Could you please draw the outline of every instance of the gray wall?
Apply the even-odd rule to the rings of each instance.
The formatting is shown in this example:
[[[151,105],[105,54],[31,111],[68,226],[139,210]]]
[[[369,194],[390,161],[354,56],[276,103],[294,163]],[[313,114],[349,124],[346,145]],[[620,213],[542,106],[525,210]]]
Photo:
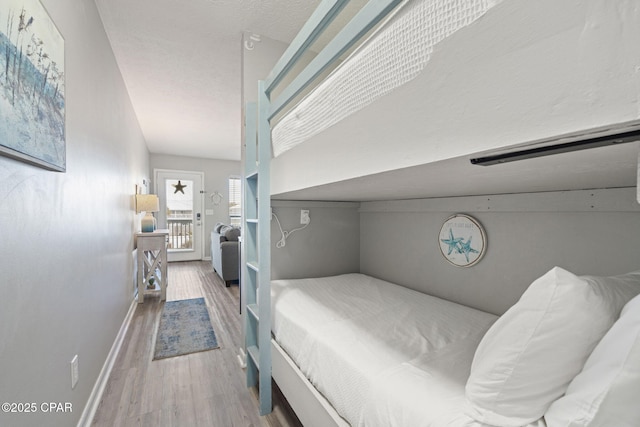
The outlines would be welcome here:
[[[74,412],[53,414],[0,414],[0,425],[23,426],[68,426],[76,424],[122,323],[133,300],[133,233],[139,223],[133,209],[134,187],[148,177],[148,152],[95,5],[91,0],[41,0],[65,39],[67,172],[63,173],[52,172],[0,157],[0,349],[0,402],[70,402]],[[79,383],[71,390],[70,362],[75,354],[79,355]]]
[[[635,188],[626,189],[509,195],[363,203],[361,207],[361,272],[447,299],[499,314],[515,303],[531,282],[556,265],[578,274],[609,275],[620,274],[640,269],[637,242],[640,238],[640,207],[635,200]],[[484,257],[477,265],[467,268],[454,267],[442,257],[438,243],[438,236],[443,222],[454,213],[467,213],[479,220],[487,232],[488,248]]]
[[[150,154],[150,173],[153,177],[153,169],[165,169],[200,172],[204,172],[204,188],[205,194],[203,198],[204,238],[204,258],[211,259],[210,240],[211,232],[217,222],[229,223],[229,215],[228,204],[229,200],[228,189],[228,178],[232,176],[241,177],[241,161],[219,160],[157,154]],[[215,206],[209,196],[216,191],[220,192],[224,197],[219,205]],[[206,209],[213,210],[213,215],[205,215]]]
[[[271,222],[272,279],[327,276],[358,271],[436,296],[500,315],[516,302],[532,281],[553,267],[560,266],[577,274],[614,275],[640,269],[640,261],[635,243],[640,239],[640,205],[635,201],[635,188],[615,189],[391,201],[365,202],[361,203],[293,201],[272,200],[272,207],[285,232],[300,227],[300,209],[310,209],[311,223],[307,228],[293,233],[287,240],[284,248],[275,247],[282,235],[274,218]],[[487,234],[488,243],[485,257],[477,264],[468,268],[455,267],[446,261],[440,251],[438,239],[442,223],[455,213],[465,213],[473,216],[482,224]]]
[[[300,209],[309,209],[311,221],[307,227],[291,234],[283,248],[276,248],[277,243],[282,237],[275,218],[271,219],[271,275],[273,279],[316,277],[328,276],[359,271],[360,248],[359,203],[319,202],[288,202],[273,200],[272,206],[273,213],[278,217],[284,231],[289,231],[300,227]]]

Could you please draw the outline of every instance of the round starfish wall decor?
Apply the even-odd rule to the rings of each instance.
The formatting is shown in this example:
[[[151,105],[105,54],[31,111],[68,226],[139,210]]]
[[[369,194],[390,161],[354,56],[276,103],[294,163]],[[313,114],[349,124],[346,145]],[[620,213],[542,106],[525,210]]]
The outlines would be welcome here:
[[[478,221],[467,215],[457,214],[447,219],[442,226],[439,236],[439,244],[441,252],[447,261],[456,266],[463,267],[469,267],[479,262],[486,250],[487,242],[485,231]]]

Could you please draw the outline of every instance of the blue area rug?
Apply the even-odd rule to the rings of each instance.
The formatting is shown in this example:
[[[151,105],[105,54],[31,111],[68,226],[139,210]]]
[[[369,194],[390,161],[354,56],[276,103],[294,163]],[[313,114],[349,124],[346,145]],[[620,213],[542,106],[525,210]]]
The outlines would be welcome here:
[[[157,335],[154,356],[154,360],[166,358],[219,348],[206,306],[204,298],[198,298],[189,300],[169,301],[164,304]]]

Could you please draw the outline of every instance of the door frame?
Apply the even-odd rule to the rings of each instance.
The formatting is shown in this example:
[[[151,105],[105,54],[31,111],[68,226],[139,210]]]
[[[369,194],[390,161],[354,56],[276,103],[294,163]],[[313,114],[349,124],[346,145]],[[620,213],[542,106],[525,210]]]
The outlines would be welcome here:
[[[159,174],[174,174],[178,176],[182,174],[197,175],[200,187],[199,195],[194,192],[194,200],[198,198],[200,205],[200,224],[196,225],[194,219],[194,234],[197,230],[198,233],[200,256],[199,260],[203,260],[205,253],[205,239],[206,221],[203,209],[205,208],[204,193],[204,172],[200,171],[179,170],[175,169],[154,168],[153,172],[154,176],[153,186],[155,193],[159,197],[164,188],[159,188],[160,181]],[[171,251],[169,251],[168,258],[171,258]],[[180,252],[173,252],[174,254]]]

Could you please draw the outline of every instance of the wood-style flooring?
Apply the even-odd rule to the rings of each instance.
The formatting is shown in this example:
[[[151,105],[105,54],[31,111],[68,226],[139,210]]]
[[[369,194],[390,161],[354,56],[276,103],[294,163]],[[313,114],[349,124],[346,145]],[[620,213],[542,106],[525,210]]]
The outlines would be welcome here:
[[[239,289],[237,284],[227,288],[211,267],[210,262],[198,261],[172,263],[168,265],[167,301],[204,297],[220,348],[156,361],[152,361],[155,339],[162,305],[157,294],[145,294],[144,303],[137,306],[123,344],[112,371],[93,421],[93,426],[151,426],[155,427],[174,426],[212,426],[216,427],[243,426],[266,426],[273,427],[301,425],[275,387],[274,394],[274,411],[266,416],[260,416],[255,389],[246,388],[245,372],[238,363],[237,354],[242,344],[241,319],[239,312]]]

